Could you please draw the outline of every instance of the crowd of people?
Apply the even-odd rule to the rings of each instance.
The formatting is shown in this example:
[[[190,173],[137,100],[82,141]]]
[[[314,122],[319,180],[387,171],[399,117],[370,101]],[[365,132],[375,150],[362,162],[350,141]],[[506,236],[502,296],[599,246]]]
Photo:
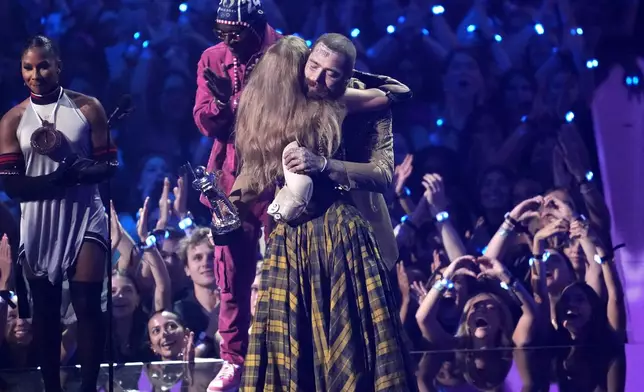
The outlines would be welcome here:
[[[118,363],[223,358],[225,364],[208,389],[223,392],[242,383],[249,390],[280,387],[287,379],[303,390],[335,390],[350,382],[361,390],[414,389],[407,350],[521,348],[548,345],[620,345],[627,341],[625,300],[611,239],[610,213],[603,198],[590,109],[602,47],[612,37],[632,34],[637,1],[605,14],[606,3],[568,0],[518,1],[436,1],[312,2],[237,0],[233,1],[69,0],[0,0],[0,35],[7,43],[0,53],[0,143],[1,205],[0,290],[13,290],[0,303],[0,370],[41,366],[47,392],[61,389],[58,368],[40,364],[82,365],[83,387],[92,390],[99,363],[110,358]],[[220,172],[219,185],[237,206],[243,221],[243,237],[212,238],[210,204],[191,186],[194,176],[184,163]],[[51,146],[64,126],[72,150],[93,161],[54,159]],[[108,117],[125,93],[131,96],[133,112],[118,122]],[[111,309],[107,309],[103,257],[112,253]],[[62,202],[59,191],[80,183],[85,187]],[[307,131],[323,123],[316,140]],[[370,381],[354,376],[368,371],[376,382]],[[112,320],[111,336],[106,336],[105,321]],[[298,144],[281,155],[285,145],[295,140]],[[55,267],[41,259],[60,258]],[[273,200],[275,181],[281,190]],[[94,201],[81,208],[83,197]]]

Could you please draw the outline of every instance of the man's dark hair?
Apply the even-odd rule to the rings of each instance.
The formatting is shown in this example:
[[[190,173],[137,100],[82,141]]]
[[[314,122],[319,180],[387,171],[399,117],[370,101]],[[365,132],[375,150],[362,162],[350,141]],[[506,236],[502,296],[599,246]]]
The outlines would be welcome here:
[[[50,56],[57,59],[60,59],[60,52],[56,44],[49,38],[43,35],[37,35],[28,40],[22,52],[22,56],[28,51],[35,48],[41,48]]]
[[[335,33],[327,33],[319,37],[312,46],[313,51],[317,45],[322,44],[332,51],[344,55],[347,61],[346,66],[346,71],[348,72],[348,76],[351,76],[351,72],[355,65],[357,54],[356,48],[349,38],[343,35]]]

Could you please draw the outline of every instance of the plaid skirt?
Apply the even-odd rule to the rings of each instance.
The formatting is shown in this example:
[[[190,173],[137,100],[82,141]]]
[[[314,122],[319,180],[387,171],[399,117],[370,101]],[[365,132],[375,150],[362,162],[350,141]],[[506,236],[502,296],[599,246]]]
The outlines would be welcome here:
[[[285,224],[278,225],[271,235],[264,260],[256,312],[251,328],[249,347],[246,358],[241,391],[334,391],[409,391],[417,388],[393,291],[371,229],[354,206],[339,201],[332,205],[323,216],[293,227]]]

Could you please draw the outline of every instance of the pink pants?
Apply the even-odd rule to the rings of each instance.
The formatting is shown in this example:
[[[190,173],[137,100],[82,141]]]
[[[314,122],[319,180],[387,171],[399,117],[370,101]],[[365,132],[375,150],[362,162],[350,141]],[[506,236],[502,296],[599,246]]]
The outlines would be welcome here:
[[[262,225],[268,227],[270,217],[266,213],[268,204],[272,201],[273,193],[264,193],[254,205],[243,223],[243,238],[227,246],[215,246],[215,266],[217,281],[220,292],[219,332],[222,338],[220,349],[222,359],[237,365],[243,365],[248,345],[248,334],[251,318],[250,306],[251,294],[251,287],[256,275],[256,266],[258,259],[258,243],[261,233]],[[270,234],[266,229],[266,237]]]

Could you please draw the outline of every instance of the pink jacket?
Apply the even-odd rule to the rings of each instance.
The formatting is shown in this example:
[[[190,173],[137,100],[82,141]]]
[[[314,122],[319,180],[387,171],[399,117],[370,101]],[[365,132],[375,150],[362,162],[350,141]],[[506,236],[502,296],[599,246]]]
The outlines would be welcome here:
[[[234,125],[234,117],[241,91],[237,92],[230,100],[229,105],[222,109],[218,109],[211,93],[206,84],[203,74],[204,69],[208,67],[216,73],[221,74],[223,65],[226,69],[231,80],[234,80],[233,63],[233,55],[223,42],[209,48],[204,51],[198,64],[197,77],[197,89],[193,116],[198,129],[204,135],[215,139],[207,166],[208,171],[221,171],[220,186],[224,192],[229,193],[235,180],[237,165],[233,138],[232,133]],[[271,26],[267,25],[263,43],[261,51],[251,58],[248,64],[253,64],[257,57],[261,57],[265,50],[282,37]],[[239,77],[241,81],[241,90],[248,79],[246,72],[247,64],[240,64],[239,71]],[[207,201],[202,197],[201,202],[208,206]]]

